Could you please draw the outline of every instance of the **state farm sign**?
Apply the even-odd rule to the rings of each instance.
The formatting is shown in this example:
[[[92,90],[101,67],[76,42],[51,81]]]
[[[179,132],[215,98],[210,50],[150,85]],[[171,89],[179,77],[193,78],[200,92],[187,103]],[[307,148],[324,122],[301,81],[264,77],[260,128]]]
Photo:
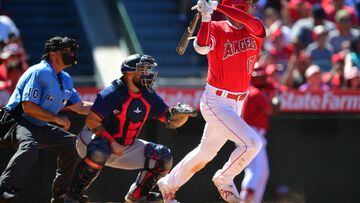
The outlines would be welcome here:
[[[318,92],[315,93],[311,92],[290,91],[281,93],[280,98],[281,102],[280,111],[286,113],[324,113],[333,113],[337,112],[350,113],[360,113],[360,91],[352,91],[342,90],[340,91]],[[159,87],[156,91],[164,100],[169,106],[174,106],[178,102],[186,103],[198,108],[203,90],[202,88],[181,88]],[[79,88],[78,90],[84,100],[94,101],[98,90],[95,88]]]
[[[291,91],[282,93],[280,97],[281,102],[281,106],[280,108],[281,112],[335,112],[360,112],[360,91],[335,91],[312,93],[308,92],[304,93],[295,91]]]

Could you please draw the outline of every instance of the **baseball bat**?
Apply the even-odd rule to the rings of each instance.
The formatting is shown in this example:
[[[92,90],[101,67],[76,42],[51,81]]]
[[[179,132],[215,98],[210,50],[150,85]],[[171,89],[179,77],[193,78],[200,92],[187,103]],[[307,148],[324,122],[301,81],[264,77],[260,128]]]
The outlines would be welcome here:
[[[190,39],[194,38],[192,36],[196,27],[198,21],[200,17],[200,14],[198,13],[196,13],[194,17],[189,24],[185,30],[185,31],[180,41],[179,42],[177,47],[176,50],[179,55],[183,55],[184,54],[187,47],[189,43]]]

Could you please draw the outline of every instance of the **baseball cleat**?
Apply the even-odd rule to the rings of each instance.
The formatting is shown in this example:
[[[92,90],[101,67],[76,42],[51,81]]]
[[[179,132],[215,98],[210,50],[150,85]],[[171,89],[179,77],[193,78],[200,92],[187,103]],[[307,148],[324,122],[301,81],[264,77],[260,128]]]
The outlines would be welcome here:
[[[230,184],[224,185],[226,184],[218,184],[216,180],[217,179],[213,179],[213,181],[219,192],[223,200],[229,203],[237,203],[241,202],[240,195],[234,183],[233,182]]]
[[[164,179],[165,178],[160,178],[160,179],[157,183],[159,189],[162,195],[164,202],[165,203],[181,203],[179,202],[175,199],[175,193],[171,192],[166,192],[166,186],[164,182],[163,183]]]
[[[163,201],[162,197],[160,193],[152,192],[148,192],[150,193],[146,196],[141,197],[140,199],[135,199],[129,192],[125,197],[125,203],[163,203]]]

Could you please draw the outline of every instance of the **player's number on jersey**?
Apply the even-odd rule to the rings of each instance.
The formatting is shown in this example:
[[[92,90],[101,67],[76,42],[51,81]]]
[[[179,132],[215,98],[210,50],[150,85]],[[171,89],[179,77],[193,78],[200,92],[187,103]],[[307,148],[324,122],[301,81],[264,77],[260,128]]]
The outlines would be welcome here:
[[[250,56],[247,61],[247,74],[250,74],[254,65],[256,57],[255,56],[255,55],[251,56]]]
[[[37,89],[30,88],[29,91],[29,95],[33,97],[34,98],[38,98],[39,94],[39,90]]]

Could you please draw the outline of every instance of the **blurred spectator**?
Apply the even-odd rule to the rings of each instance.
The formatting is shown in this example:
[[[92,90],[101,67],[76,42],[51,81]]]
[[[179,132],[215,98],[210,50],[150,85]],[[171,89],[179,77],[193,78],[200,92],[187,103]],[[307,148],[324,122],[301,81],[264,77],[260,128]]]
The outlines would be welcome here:
[[[353,40],[351,44],[349,56],[350,56],[351,67],[354,66],[358,68],[359,70],[360,68],[360,35],[357,39]]]
[[[284,75],[283,83],[286,87],[291,88],[296,88],[296,89],[305,82],[305,73],[306,69],[310,66],[310,60],[309,56],[304,53],[306,52],[296,52],[290,57],[289,62]]]
[[[345,3],[344,0],[333,0],[331,1],[326,1],[322,4],[326,13],[328,19],[332,21],[336,21],[336,13],[340,10],[345,10],[349,13],[351,21],[351,23],[355,26],[359,25],[358,24],[358,15],[356,10],[352,7],[354,5],[350,5],[350,6],[343,4]],[[349,0],[350,4],[354,4],[354,3],[350,1]]]
[[[353,74],[353,69],[357,69],[360,70],[360,37],[356,38],[358,39],[352,41],[350,45],[350,49],[349,51],[344,53],[345,55],[345,61],[344,70],[345,78],[349,78],[351,74],[352,76]]]
[[[18,61],[13,61],[6,64],[7,80],[1,83],[0,85],[0,89],[6,89],[11,93],[13,92],[18,81],[24,71],[23,71],[21,63]]]
[[[329,85],[331,88],[340,89],[345,89],[347,85],[346,84],[344,73],[345,61],[345,57],[343,52],[339,52],[339,53],[333,55],[332,58],[332,65],[333,63],[332,70],[329,72],[325,73],[324,78],[325,83]]]
[[[19,36],[20,34],[18,29],[15,24],[9,17],[4,15],[0,15],[0,41],[7,43],[9,41],[9,37],[14,38],[19,38]]]
[[[343,46],[345,41],[349,42],[356,39],[360,34],[359,30],[355,29],[352,28],[350,16],[349,12],[343,9],[340,9],[336,14],[335,19],[337,27],[337,29],[333,30],[329,33],[329,41],[331,45],[332,45],[334,49],[334,53],[336,53],[342,50],[343,50]]]
[[[309,45],[306,49],[306,53],[311,57],[312,63],[317,65],[320,66],[321,70],[324,72],[331,70],[332,67],[331,62],[331,58],[333,53],[333,49],[331,45],[327,43],[326,38],[328,33],[324,25],[317,25],[313,30],[313,38],[315,41]]]
[[[278,11],[273,8],[266,8],[264,12],[264,23],[267,30],[267,35],[268,35],[265,42],[264,41],[264,46],[266,50],[270,50],[272,46],[268,39],[269,39],[270,34],[278,30],[279,28],[282,33],[284,38],[284,43],[288,44],[291,40],[291,32],[290,28],[283,24],[283,23],[280,18]]]
[[[20,62],[18,61],[14,61],[7,63],[6,68],[7,80],[3,81],[0,81],[0,107],[5,106],[7,103],[11,95],[15,88],[17,83],[23,72],[22,66]]]
[[[323,83],[322,80],[322,73],[321,68],[317,65],[312,65],[308,67],[305,72],[306,83],[302,84],[299,88],[299,91],[305,92],[306,91],[316,92],[325,91],[329,90],[329,86]]]
[[[258,2],[249,8],[249,12],[253,14],[253,15],[258,17],[262,19],[263,19],[263,17],[264,9],[266,8],[267,0],[259,0]]]
[[[346,79],[347,88],[353,90],[359,90],[360,88],[360,72],[358,68],[356,67],[351,67],[353,68],[349,71],[349,75],[348,73]]]
[[[10,43],[5,46],[0,54],[0,62],[2,63],[0,66],[0,80],[6,80],[6,74],[4,74],[6,68],[5,68],[7,63],[14,61],[18,61],[21,63],[23,70],[26,70],[29,66],[26,60],[26,56],[25,51],[19,44],[15,43]]]
[[[281,83],[282,83],[282,77],[284,69],[284,67],[280,64],[268,64],[265,69],[267,77],[267,82],[272,85],[275,89],[281,90],[285,90]]]
[[[289,13],[288,18],[289,16],[289,21],[290,25],[294,24],[297,20],[304,18],[308,18],[310,16],[311,12],[312,4],[305,0],[290,0],[290,1],[287,8],[285,8]]]
[[[265,8],[269,8],[269,7],[273,8],[279,12],[279,14],[282,6],[282,1],[287,1],[285,0],[270,0],[268,1],[267,2]]]
[[[312,8],[311,16],[307,18],[301,19],[298,20],[291,28],[292,41],[295,43],[299,50],[304,49],[312,42],[312,31],[316,25],[324,25],[327,31],[333,30],[336,27],[334,23],[327,20],[326,19],[325,11],[323,9],[320,4],[315,4]]]
[[[269,39],[268,47],[264,47],[268,53],[266,63],[265,65],[270,64],[280,64],[284,66],[286,66],[288,63],[290,57],[295,50],[294,46],[292,44],[288,43],[287,42],[286,37],[282,31],[280,30],[282,29],[277,29],[277,30],[270,34]]]
[[[6,89],[1,89],[1,87],[0,88],[0,108],[5,106],[7,103],[11,95]],[[0,80],[0,86],[1,86],[1,82],[2,83]]]

